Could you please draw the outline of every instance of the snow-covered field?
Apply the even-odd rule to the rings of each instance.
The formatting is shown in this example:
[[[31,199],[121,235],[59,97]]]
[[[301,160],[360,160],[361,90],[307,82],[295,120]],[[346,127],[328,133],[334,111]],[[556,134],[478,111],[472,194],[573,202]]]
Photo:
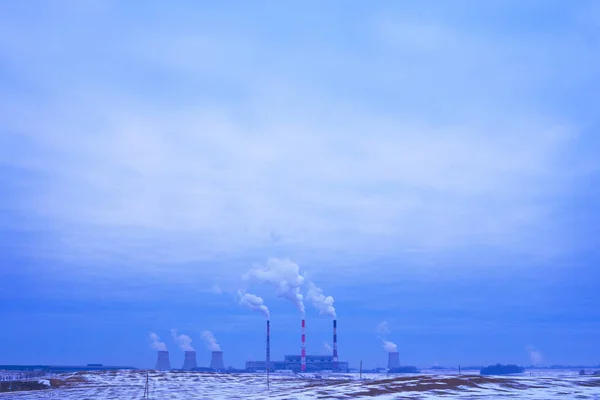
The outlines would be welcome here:
[[[266,376],[262,374],[226,374],[161,372],[149,371],[150,399],[160,400],[173,399],[308,399],[364,399],[368,398],[387,399],[502,399],[510,398],[527,399],[600,399],[600,377],[580,376],[574,371],[529,371],[523,375],[500,377],[484,377],[477,374],[465,375],[422,374],[409,376],[405,375],[388,378],[384,375],[365,375],[363,380],[359,380],[357,374],[333,375],[318,377],[313,375],[297,376],[272,375],[270,389],[266,388]],[[63,386],[48,390],[0,394],[0,399],[22,400],[45,399],[77,400],[92,399],[143,399],[146,371],[114,371],[110,372],[92,372],[58,375],[52,382]]]

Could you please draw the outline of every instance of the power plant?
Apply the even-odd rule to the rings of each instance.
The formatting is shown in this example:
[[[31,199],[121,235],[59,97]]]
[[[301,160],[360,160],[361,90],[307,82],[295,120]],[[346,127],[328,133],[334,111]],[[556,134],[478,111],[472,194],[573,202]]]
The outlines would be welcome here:
[[[160,370],[164,371],[172,369],[171,368],[171,366],[169,357],[169,353],[168,351],[164,351],[160,350],[162,351],[158,351],[157,360],[155,368],[156,370]]]
[[[296,372],[317,372],[321,371],[344,372],[349,372],[349,366],[348,362],[338,360],[337,333],[337,321],[333,320],[333,355],[306,355],[306,323],[304,319],[302,320],[301,349],[301,355],[285,355],[283,361],[270,361],[270,321],[267,321],[267,338],[266,361],[246,361],[246,371],[273,371],[290,370]]]
[[[305,358],[306,362],[305,367],[306,372],[334,371],[339,372],[349,372],[349,367],[348,362],[338,361],[337,366],[338,370],[334,370],[334,366],[335,364],[331,355],[307,355]],[[301,357],[298,355],[285,355],[283,361],[270,361],[268,366],[270,371],[282,371],[284,370],[296,372],[301,372]],[[258,372],[267,370],[267,363],[264,361],[247,361],[245,366],[247,371]]]
[[[337,319],[333,319],[332,323],[333,333],[333,345],[331,349],[332,355],[306,354],[306,319],[301,319],[301,346],[299,355],[292,354],[285,355],[283,361],[271,361],[271,328],[270,319],[266,320],[266,347],[265,360],[251,361],[245,361],[245,372],[274,372],[278,371],[297,372],[339,372],[346,373],[350,371],[348,362],[339,360],[338,350]],[[225,367],[223,352],[219,347],[212,351],[209,366],[198,367],[196,350],[184,351],[184,361],[181,370],[189,371],[220,372],[244,371]],[[388,355],[387,369],[389,373],[417,373],[415,367],[401,367],[399,353],[398,351],[390,351]],[[171,370],[170,353],[166,350],[158,350],[155,369],[164,371]]]
[[[181,369],[184,370],[191,370],[197,368],[197,366],[196,351],[185,351],[184,360],[184,361],[183,365]]]
[[[225,370],[225,367],[223,359],[223,352],[221,351],[212,351],[212,356],[210,365],[210,369],[217,371],[220,371]]]

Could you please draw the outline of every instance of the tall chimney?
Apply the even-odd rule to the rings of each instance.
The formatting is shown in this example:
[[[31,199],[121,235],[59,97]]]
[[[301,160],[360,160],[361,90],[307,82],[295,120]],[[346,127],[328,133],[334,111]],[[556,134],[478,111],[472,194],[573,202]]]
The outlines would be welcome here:
[[[196,351],[185,351],[184,362],[182,368],[184,370],[190,370],[196,368],[197,368],[196,353]]]
[[[224,370],[225,368],[224,362],[223,359],[223,352],[221,351],[213,351],[210,366],[211,369],[216,370]]]
[[[306,372],[306,359],[305,338],[305,321],[306,320],[302,319],[302,325],[301,346],[301,370],[302,372]]]
[[[399,356],[399,352],[391,352],[389,353],[388,364],[388,369],[398,368],[400,365]]]
[[[267,373],[270,372],[270,322],[271,321],[267,320],[267,329],[266,348],[266,369]]]
[[[337,336],[337,320],[334,319],[333,322],[333,370],[336,371],[338,370],[338,357]]]
[[[167,351],[158,351],[157,361],[156,364],[155,369],[158,370],[170,370],[171,368],[169,356],[169,352]]]

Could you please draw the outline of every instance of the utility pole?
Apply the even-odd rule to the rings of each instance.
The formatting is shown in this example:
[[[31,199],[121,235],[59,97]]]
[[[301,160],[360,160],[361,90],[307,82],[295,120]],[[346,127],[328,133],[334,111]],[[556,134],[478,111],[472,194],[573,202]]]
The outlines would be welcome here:
[[[149,374],[147,370],[146,377],[146,382],[144,392],[144,399],[149,399]]]
[[[459,363],[458,368],[459,375],[461,375],[461,367]]]
[[[359,371],[360,375],[360,380],[362,380],[362,359],[360,362],[360,373]]]

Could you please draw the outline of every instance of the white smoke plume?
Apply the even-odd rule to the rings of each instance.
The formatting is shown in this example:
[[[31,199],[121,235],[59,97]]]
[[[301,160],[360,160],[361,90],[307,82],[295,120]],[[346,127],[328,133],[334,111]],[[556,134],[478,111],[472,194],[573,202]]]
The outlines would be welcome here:
[[[249,308],[252,310],[261,312],[268,320],[270,317],[270,313],[268,309],[264,304],[264,302],[262,298],[258,296],[248,293],[244,293],[238,290],[238,294],[240,297],[239,304]]]
[[[542,354],[532,346],[528,345],[526,349],[529,354],[529,355],[532,365],[537,365],[541,363],[542,361]]]
[[[150,331],[149,336],[151,341],[152,339],[152,342],[151,347],[159,351],[167,351],[167,347],[165,343],[161,341],[159,336],[155,333]]]
[[[382,341],[382,345],[386,352],[397,352],[398,347],[394,342],[384,339],[385,335],[391,333],[391,329],[387,321],[384,320],[377,325],[378,338]]]
[[[324,346],[325,350],[329,353],[333,353],[333,349],[332,349],[331,345],[330,345],[326,342],[324,342]]]
[[[183,334],[179,335],[177,333],[176,329],[171,329],[171,333],[173,337],[179,348],[183,351],[195,351],[195,350],[191,345],[192,339],[188,336]]]
[[[216,339],[211,331],[205,330],[202,334],[202,336],[208,349],[212,351],[221,351],[221,348]]]
[[[386,335],[392,332],[387,321],[383,320],[377,327],[377,332],[381,335]]]
[[[384,340],[382,338],[382,344],[384,349],[388,352],[397,352],[398,348],[396,344],[390,341]]]
[[[303,316],[305,315],[305,308],[302,294],[300,292],[300,287],[304,282],[304,277],[299,272],[299,266],[293,261],[286,259],[269,258],[266,266],[259,268],[254,268],[244,275],[244,279],[255,279],[262,283],[266,283],[270,284],[276,288],[276,293],[278,297],[288,299],[293,303]]]
[[[312,303],[319,311],[320,315],[327,315],[336,318],[336,311],[333,305],[334,301],[334,298],[330,296],[326,296],[322,294],[322,289],[318,288],[313,282],[308,282],[308,290],[306,300]]]

